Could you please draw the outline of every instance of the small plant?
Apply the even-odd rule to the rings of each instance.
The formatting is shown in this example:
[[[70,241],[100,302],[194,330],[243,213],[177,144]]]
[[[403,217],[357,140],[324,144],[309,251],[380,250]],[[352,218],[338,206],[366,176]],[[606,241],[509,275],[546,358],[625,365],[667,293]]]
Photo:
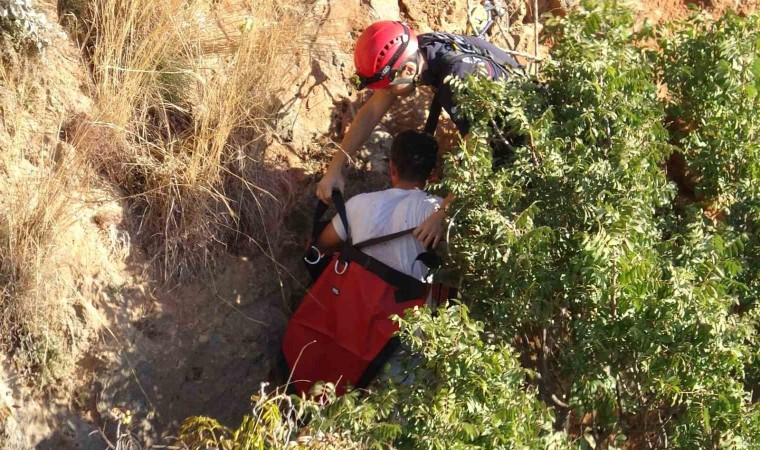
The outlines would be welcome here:
[[[0,0],[0,29],[7,31],[21,44],[28,44],[35,48],[39,52],[43,52],[45,48],[49,45],[49,38],[52,32],[52,25],[48,21],[45,14],[35,11],[32,4],[32,0]]]
[[[139,441],[131,432],[131,427],[133,420],[133,416],[131,410],[124,410],[115,407],[109,411],[110,415],[116,422],[115,439],[115,443],[110,440],[102,430],[100,430],[101,436],[106,443],[108,450],[142,450],[143,448]]]
[[[323,407],[320,403],[305,399],[294,399],[286,395],[283,388],[267,390],[267,383],[261,383],[259,394],[251,397],[253,404],[251,414],[245,416],[238,428],[232,429],[221,424],[215,419],[208,417],[193,417],[186,419],[180,430],[178,442],[182,449],[202,450],[214,448],[221,450],[297,449],[327,450],[336,448],[347,449],[363,448],[354,443],[345,434],[316,432],[312,433],[298,433],[308,415],[318,415]]]

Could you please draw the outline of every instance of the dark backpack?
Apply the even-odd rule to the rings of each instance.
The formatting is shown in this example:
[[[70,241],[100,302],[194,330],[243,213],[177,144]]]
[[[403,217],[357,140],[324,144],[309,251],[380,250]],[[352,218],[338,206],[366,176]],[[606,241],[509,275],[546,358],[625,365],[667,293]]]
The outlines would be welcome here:
[[[420,46],[428,45],[432,43],[442,43],[450,49],[443,55],[443,62],[448,65],[452,65],[469,56],[475,56],[489,61],[500,67],[508,73],[520,76],[526,76],[522,66],[514,67],[511,60],[496,55],[487,49],[478,46],[474,43],[469,41],[462,36],[448,33],[436,32],[422,34],[417,38]],[[436,130],[442,109],[437,92],[432,100],[424,131],[434,136]]]
[[[477,56],[488,60],[503,68],[506,72],[525,75],[521,67],[516,68],[512,66],[512,60],[494,54],[487,49],[478,46],[474,43],[469,41],[463,36],[448,33],[436,32],[422,34],[418,37],[419,46],[424,46],[433,43],[440,43],[445,45],[451,49],[444,56],[444,61],[448,64],[452,64],[467,56]]]

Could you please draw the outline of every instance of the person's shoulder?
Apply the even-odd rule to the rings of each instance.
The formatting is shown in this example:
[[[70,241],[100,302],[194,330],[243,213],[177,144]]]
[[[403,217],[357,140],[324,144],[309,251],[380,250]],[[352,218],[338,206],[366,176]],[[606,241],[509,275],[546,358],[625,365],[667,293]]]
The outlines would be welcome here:
[[[428,205],[437,209],[442,204],[443,200],[442,198],[435,195],[429,194],[427,194],[424,200],[424,204]]]
[[[424,191],[421,191],[416,198],[414,210],[415,209],[421,220],[423,220],[439,209],[443,201],[440,197],[428,193]]]
[[[392,189],[387,189],[383,190],[362,193],[355,195],[349,199],[346,203],[347,209],[351,205],[366,205],[372,202],[388,198],[392,195]]]
[[[364,192],[366,193],[361,193],[353,196],[346,201],[346,207],[348,208],[352,206],[352,205],[363,204],[369,200],[374,197],[377,192]]]
[[[441,204],[442,200],[440,197],[434,195],[427,192],[423,190],[415,190],[411,195],[416,203],[424,205],[437,206]]]

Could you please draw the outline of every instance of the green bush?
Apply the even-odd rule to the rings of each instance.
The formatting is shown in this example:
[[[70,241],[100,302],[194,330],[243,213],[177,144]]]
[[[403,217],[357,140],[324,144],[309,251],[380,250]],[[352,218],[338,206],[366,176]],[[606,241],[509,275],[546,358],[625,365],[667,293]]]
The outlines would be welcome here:
[[[480,139],[449,162],[446,189],[456,193],[456,232],[452,244],[452,265],[463,269],[463,294],[489,330],[501,334],[505,343],[517,335],[540,343],[537,355],[543,398],[554,396],[569,404],[565,426],[590,442],[629,439],[629,445],[674,446],[680,449],[738,445],[758,438],[751,431],[758,418],[743,382],[756,350],[752,314],[736,314],[737,293],[747,272],[748,235],[706,223],[700,211],[681,214],[673,206],[677,188],[667,180],[663,168],[673,148],[665,123],[665,104],[658,94],[657,54],[641,44],[654,34],[646,27],[637,33],[629,11],[613,3],[587,4],[564,19],[555,19],[546,24],[553,42],[551,62],[544,68],[545,90],[525,82],[495,83],[467,80],[459,84],[461,110],[477,124],[473,130]],[[494,138],[491,124],[503,123],[502,132],[526,136],[510,167],[492,171],[488,140]],[[724,96],[724,108],[731,109],[734,97]]]
[[[409,310],[407,319],[399,319],[402,345],[411,354],[420,358],[406,363],[398,375],[380,382],[362,398],[357,391],[338,399],[310,424],[311,428],[332,432],[349,432],[353,439],[368,448],[384,449],[389,445],[402,449],[548,448],[564,448],[563,435],[552,432],[552,418],[546,406],[538,400],[534,389],[524,387],[530,373],[521,367],[514,351],[492,335],[483,333],[483,324],[472,320],[466,307],[458,305],[439,310],[435,317],[427,310]]]
[[[734,202],[746,200],[749,189],[757,202],[757,187],[748,186],[760,175],[760,117],[757,113],[760,101],[760,16],[741,18],[730,12],[718,21],[713,21],[705,15],[698,15],[686,22],[672,25],[658,41],[663,50],[660,59],[660,68],[669,93],[668,115],[681,125],[674,129],[674,140],[685,157],[688,166],[697,176],[697,189],[702,196],[716,197],[722,207],[730,207]]]
[[[760,244],[757,238],[760,220],[760,114],[760,16],[741,18],[730,12],[719,21],[714,21],[701,14],[684,23],[675,24],[666,36],[659,39],[663,50],[660,60],[660,68],[669,91],[668,114],[679,126],[674,129],[673,138],[683,155],[689,170],[695,174],[695,188],[698,193],[714,202],[710,207],[725,217],[725,225],[735,233],[747,233],[751,238],[743,257],[750,270],[743,277],[745,289],[741,294],[744,305],[754,305],[760,293]]]

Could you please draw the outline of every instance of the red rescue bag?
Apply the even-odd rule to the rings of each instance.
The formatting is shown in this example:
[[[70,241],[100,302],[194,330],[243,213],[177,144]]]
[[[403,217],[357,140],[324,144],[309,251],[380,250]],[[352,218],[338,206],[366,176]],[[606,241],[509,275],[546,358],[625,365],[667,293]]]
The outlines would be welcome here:
[[[284,355],[292,374],[291,379],[297,392],[308,394],[314,383],[321,380],[334,383],[338,394],[343,395],[348,385],[360,388],[366,387],[397,347],[397,339],[391,339],[399,327],[389,318],[393,315],[402,316],[405,309],[424,305],[429,299],[442,298],[447,291],[422,282],[390,267],[364,253],[359,249],[411,233],[411,229],[352,245],[342,199],[334,197],[335,203],[347,234],[347,240],[340,252],[327,258],[329,263],[323,264],[324,270],[304,297],[288,325],[283,344]],[[321,262],[313,255],[307,262],[313,264]]]

